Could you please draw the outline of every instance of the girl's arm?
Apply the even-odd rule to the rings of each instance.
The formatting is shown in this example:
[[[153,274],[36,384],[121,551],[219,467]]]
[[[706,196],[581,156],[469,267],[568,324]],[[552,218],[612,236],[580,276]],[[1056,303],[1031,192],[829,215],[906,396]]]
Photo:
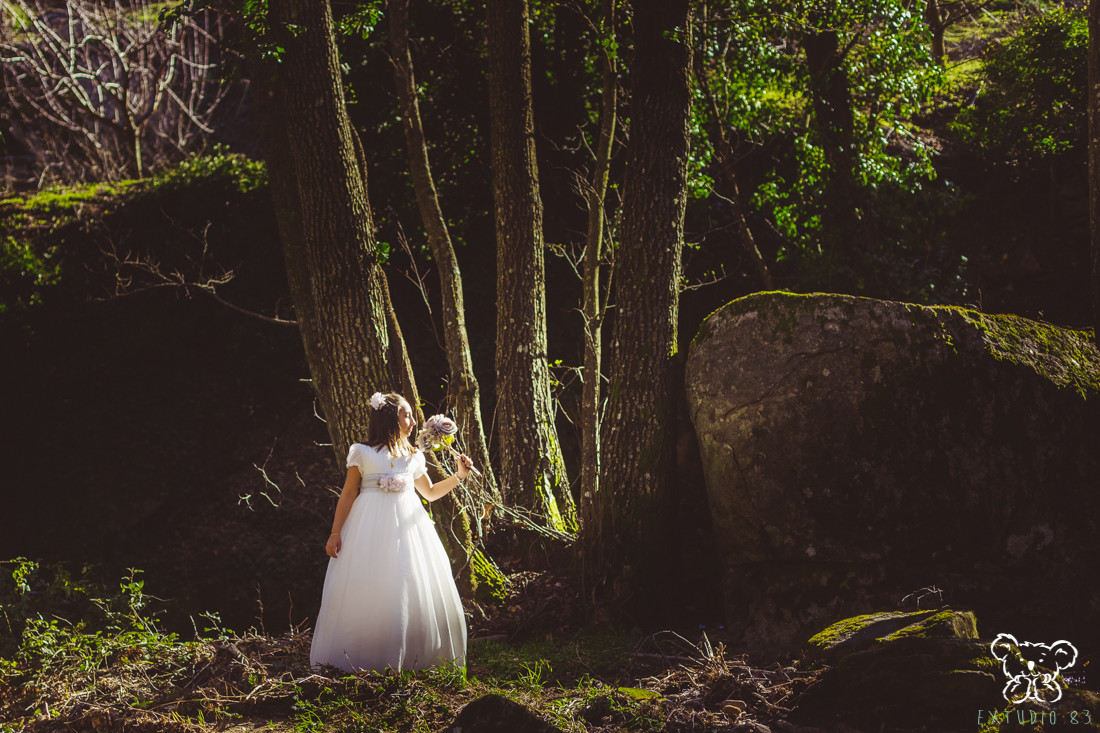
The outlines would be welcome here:
[[[415,487],[422,496],[429,501],[434,501],[444,496],[456,487],[460,481],[465,479],[469,474],[472,461],[467,455],[463,454],[458,457],[458,467],[456,473],[436,483],[432,483],[430,479],[426,473],[417,478],[414,483]]]
[[[336,507],[332,528],[332,533],[329,537],[326,544],[326,553],[331,557],[336,558],[342,546],[340,532],[358,492],[361,481],[361,473],[357,467],[353,466],[348,468],[347,476]]]

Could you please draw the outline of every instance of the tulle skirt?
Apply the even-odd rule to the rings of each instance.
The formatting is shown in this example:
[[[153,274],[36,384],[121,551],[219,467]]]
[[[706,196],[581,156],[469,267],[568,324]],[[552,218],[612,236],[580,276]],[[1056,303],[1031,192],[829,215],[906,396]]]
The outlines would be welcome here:
[[[447,556],[434,526],[415,491],[409,490],[397,494],[369,489],[362,491],[353,504],[341,532],[342,548],[337,558],[330,558],[311,648],[310,665],[331,665],[348,671],[422,669],[450,661],[465,666],[466,640],[465,618]]]

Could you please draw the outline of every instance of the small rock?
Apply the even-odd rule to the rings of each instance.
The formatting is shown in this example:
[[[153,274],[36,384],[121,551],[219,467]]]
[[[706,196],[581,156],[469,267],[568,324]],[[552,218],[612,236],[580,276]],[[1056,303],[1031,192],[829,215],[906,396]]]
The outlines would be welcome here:
[[[743,723],[732,728],[733,733],[771,733],[771,729],[763,724],[753,722]]]
[[[466,705],[451,724],[442,733],[563,733],[560,729],[546,723],[525,707],[500,695],[486,695]]]
[[[597,724],[606,716],[611,715],[612,701],[610,696],[605,695],[593,699],[584,709],[581,714],[582,718],[587,722],[591,724]]]
[[[727,700],[722,706],[722,712],[732,719],[735,719],[748,708],[745,702],[741,700]]]

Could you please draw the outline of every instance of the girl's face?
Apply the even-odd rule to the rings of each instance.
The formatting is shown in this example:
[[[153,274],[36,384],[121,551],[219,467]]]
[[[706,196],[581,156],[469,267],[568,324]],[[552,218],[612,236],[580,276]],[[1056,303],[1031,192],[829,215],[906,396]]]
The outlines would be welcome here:
[[[408,438],[412,430],[415,425],[415,421],[410,406],[405,400],[398,404],[398,425],[401,437]]]

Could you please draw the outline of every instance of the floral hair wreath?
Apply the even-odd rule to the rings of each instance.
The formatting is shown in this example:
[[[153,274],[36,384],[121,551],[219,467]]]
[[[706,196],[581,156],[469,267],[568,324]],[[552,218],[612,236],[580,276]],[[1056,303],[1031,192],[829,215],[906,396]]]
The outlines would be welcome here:
[[[386,398],[381,392],[376,392],[371,396],[370,401],[371,407],[375,410],[381,409],[386,403]]]

